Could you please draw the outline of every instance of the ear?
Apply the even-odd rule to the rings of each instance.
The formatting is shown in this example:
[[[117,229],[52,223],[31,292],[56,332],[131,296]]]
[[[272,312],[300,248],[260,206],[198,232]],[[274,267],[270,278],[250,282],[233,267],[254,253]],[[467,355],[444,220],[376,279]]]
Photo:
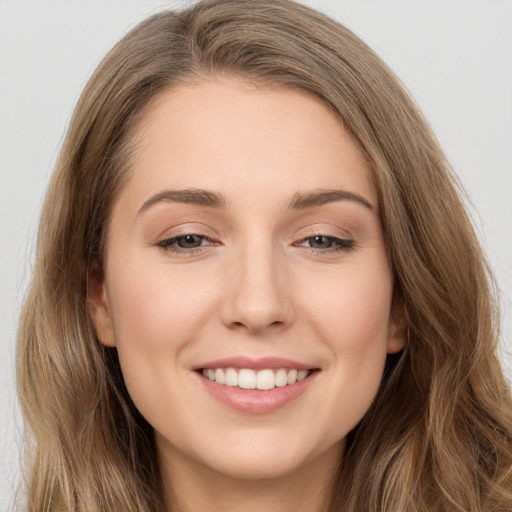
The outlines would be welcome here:
[[[103,272],[97,262],[90,264],[88,271],[87,299],[87,303],[90,315],[95,328],[98,339],[104,345],[108,347],[115,347],[115,335],[114,331],[111,311],[107,294]]]
[[[407,340],[408,318],[407,311],[403,299],[395,294],[394,295],[391,308],[388,329],[387,354],[393,354],[399,352],[405,347]]]

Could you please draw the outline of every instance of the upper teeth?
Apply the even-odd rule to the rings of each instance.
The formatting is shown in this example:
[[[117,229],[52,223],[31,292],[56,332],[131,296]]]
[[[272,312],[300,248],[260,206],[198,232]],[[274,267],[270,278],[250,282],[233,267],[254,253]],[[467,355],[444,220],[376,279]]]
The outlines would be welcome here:
[[[267,390],[292,384],[302,380],[308,376],[310,372],[309,370],[285,369],[281,368],[276,370],[270,369],[265,369],[257,371],[250,369],[220,368],[211,369],[202,369],[202,375],[207,378],[218,383],[233,387],[239,387],[245,389],[252,389]]]

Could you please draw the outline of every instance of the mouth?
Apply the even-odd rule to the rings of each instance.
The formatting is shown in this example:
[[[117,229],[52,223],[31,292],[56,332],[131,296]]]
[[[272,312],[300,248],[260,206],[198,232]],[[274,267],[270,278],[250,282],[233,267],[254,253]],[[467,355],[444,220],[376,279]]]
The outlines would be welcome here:
[[[313,373],[320,370],[314,368],[310,369],[292,368],[265,368],[256,370],[250,368],[218,367],[216,368],[201,368],[196,371],[204,378],[221,385],[239,389],[267,391],[277,388],[282,388],[293,385],[306,379]]]
[[[232,410],[246,414],[267,414],[278,410],[299,399],[314,385],[313,383],[321,372],[320,368],[282,358],[268,357],[254,359],[246,357],[233,357],[209,362],[196,366],[193,370],[209,395]]]

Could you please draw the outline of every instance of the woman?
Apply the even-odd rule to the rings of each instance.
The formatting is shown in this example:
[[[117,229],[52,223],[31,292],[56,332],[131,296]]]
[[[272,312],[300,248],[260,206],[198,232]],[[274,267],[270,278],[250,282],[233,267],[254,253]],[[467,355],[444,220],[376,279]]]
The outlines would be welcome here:
[[[22,408],[33,435],[28,492],[29,510],[288,510],[377,511],[508,510],[512,508],[511,397],[496,357],[497,326],[489,273],[448,166],[431,132],[398,81],[372,51],[344,27],[306,7],[282,0],[250,2],[219,0],[202,2],[182,12],[163,12],[141,23],[108,54],[88,84],[76,108],[46,200],[41,223],[35,272],[19,330],[18,373]]]

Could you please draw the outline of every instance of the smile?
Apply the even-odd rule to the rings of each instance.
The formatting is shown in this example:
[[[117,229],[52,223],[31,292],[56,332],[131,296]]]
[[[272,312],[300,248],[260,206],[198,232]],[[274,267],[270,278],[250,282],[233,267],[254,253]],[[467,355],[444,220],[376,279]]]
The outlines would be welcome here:
[[[204,377],[219,384],[231,387],[236,387],[243,389],[271,390],[277,387],[283,387],[292,385],[305,379],[311,373],[310,370],[298,369],[287,369],[283,368],[277,369],[261,369],[257,371],[252,369],[244,368],[239,369],[231,368],[204,368],[201,373]]]
[[[277,357],[252,358],[248,357],[230,357],[213,361],[206,362],[193,368],[195,374],[206,391],[214,399],[230,409],[245,414],[267,414],[284,408],[307,393],[322,372],[320,368],[305,363]]]

